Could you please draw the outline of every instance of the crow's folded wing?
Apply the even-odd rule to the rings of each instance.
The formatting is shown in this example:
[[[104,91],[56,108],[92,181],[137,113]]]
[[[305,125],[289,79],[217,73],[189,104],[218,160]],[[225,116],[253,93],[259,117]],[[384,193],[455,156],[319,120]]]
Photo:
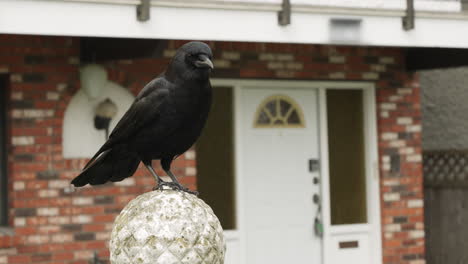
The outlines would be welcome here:
[[[146,85],[139,94],[131,106],[117,124],[111,133],[108,140],[104,144],[87,164],[84,169],[86,169],[100,154],[109,149],[115,144],[123,142],[131,137],[145,125],[149,122],[156,122],[163,107],[167,107],[167,98],[172,85],[172,84],[162,77],[155,79]]]

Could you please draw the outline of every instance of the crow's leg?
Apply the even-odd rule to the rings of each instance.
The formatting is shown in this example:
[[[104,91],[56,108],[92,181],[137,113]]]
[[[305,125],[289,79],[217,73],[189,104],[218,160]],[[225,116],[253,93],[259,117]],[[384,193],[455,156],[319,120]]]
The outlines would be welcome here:
[[[143,161],[146,167],[150,172],[155,179],[157,183],[157,186],[154,187],[153,190],[162,190],[163,188],[163,186],[171,186],[174,184],[163,181],[156,173],[153,167],[152,168],[152,164],[151,160],[149,161]]]
[[[172,157],[169,159],[164,159],[166,158],[161,159],[161,164],[163,168],[167,175],[171,178],[172,182],[174,185],[173,189],[177,189],[182,191],[196,195],[200,194],[196,191],[192,191],[185,187],[181,185],[177,179],[177,178],[170,170],[170,166],[172,161]]]
[[[193,194],[198,196],[199,193],[196,191],[192,191],[185,187],[180,184],[176,177],[170,170],[166,170],[167,175],[169,176],[175,185],[177,189],[181,190],[185,192]]]

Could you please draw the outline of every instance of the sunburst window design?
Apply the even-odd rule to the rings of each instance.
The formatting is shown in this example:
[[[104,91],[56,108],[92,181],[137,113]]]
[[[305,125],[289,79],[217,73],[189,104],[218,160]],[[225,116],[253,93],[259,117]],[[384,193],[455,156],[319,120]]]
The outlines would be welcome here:
[[[254,127],[261,128],[296,128],[305,127],[303,114],[301,109],[299,105],[291,98],[285,95],[275,95],[268,97],[262,102],[258,108],[255,116]]]

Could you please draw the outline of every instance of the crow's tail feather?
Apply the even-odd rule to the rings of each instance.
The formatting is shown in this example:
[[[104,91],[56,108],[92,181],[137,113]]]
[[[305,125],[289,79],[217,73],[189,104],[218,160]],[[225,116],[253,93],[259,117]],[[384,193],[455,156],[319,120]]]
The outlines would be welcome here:
[[[70,182],[76,187],[80,187],[86,185],[86,184],[95,185],[103,184],[109,181],[116,182],[132,176],[138,167],[140,160],[137,155],[118,148],[114,148],[104,152],[90,164],[75,178]]]

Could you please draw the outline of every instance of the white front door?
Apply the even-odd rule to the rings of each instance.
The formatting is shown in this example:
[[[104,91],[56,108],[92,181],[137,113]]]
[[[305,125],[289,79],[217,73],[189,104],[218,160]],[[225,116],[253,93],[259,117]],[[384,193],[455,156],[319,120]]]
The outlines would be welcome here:
[[[238,119],[241,147],[239,156],[241,165],[238,172],[242,179],[240,185],[244,207],[242,211],[242,226],[244,237],[243,249],[245,254],[243,263],[256,264],[311,263],[321,263],[321,239],[314,231],[314,220],[319,212],[318,204],[313,201],[314,194],[320,199],[320,185],[314,182],[314,178],[320,179],[314,163],[319,159],[317,89],[262,88],[245,87],[240,90],[240,109]]]

